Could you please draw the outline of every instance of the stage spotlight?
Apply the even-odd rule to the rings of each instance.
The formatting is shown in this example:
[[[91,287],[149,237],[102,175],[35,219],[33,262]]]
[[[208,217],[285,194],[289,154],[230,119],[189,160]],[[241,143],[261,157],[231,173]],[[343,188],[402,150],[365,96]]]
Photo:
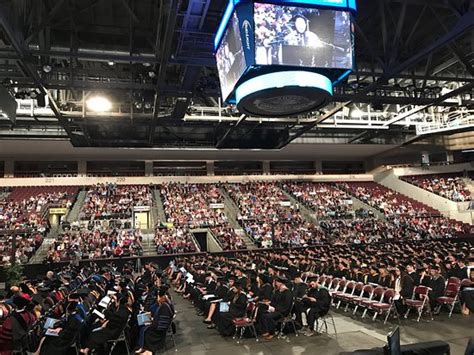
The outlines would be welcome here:
[[[38,92],[35,90],[31,90],[29,93],[30,98],[32,99],[36,99],[38,96]]]
[[[149,71],[148,74],[149,77],[153,79],[154,78],[156,77],[156,73],[153,71]]]
[[[24,91],[20,91],[16,92],[14,96],[15,96],[16,99],[26,99],[27,95]]]
[[[101,96],[96,96],[89,98],[87,101],[87,108],[91,110],[92,111],[99,112],[103,112],[108,111],[111,109],[112,105],[110,101],[106,98]]]
[[[108,65],[110,66],[114,66],[115,64],[115,62],[113,61],[108,61]]]
[[[141,110],[143,106],[142,102],[137,101],[136,103],[135,101],[135,105],[136,109]]]
[[[43,66],[43,70],[46,74],[47,73],[51,72],[52,68],[49,64],[47,64]]]
[[[150,108],[151,110],[152,104],[150,102],[146,102],[145,105],[145,109],[149,110]]]

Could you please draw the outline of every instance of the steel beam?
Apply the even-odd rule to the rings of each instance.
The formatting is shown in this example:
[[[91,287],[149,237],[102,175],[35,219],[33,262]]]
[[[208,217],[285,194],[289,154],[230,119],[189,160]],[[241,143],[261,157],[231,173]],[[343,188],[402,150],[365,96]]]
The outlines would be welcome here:
[[[177,12],[181,4],[181,0],[175,5],[175,0],[169,0],[169,8],[166,27],[164,35],[164,40],[161,47],[162,49],[161,54],[162,54],[155,91],[154,110],[154,114],[150,124],[148,141],[151,146],[153,146],[155,129],[158,118],[162,87],[165,79],[171,48],[171,43],[173,35],[173,31],[176,24]]]
[[[452,29],[451,31],[436,40],[430,45],[426,47],[416,54],[407,60],[392,68],[388,68],[380,78],[375,82],[366,87],[360,94],[366,94],[378,88],[383,83],[397,74],[416,64],[425,57],[439,48],[446,45],[461,35],[466,31],[474,27],[474,16],[468,13],[461,17]],[[301,128],[293,135],[280,144],[278,148],[281,148],[288,144],[295,139],[314,128],[315,126],[336,113],[354,101],[350,99],[350,101],[340,104],[323,115],[317,118],[314,123],[309,124]]]
[[[7,18],[7,12],[4,8],[0,8],[0,22],[10,42],[15,49],[18,55],[18,62],[27,75],[31,77],[42,94],[48,96],[50,106],[56,117],[67,133],[73,143],[75,140],[75,134],[69,125],[68,120],[63,117],[57,105],[53,96],[45,86],[37,72],[27,59],[28,55],[24,42],[19,33],[14,31]]]

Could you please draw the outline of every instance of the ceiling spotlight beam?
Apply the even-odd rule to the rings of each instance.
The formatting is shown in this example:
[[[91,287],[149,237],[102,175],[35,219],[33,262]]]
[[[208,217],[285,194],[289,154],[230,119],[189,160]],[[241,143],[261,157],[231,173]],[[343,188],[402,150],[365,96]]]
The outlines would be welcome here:
[[[3,28],[5,33],[18,55],[18,62],[28,76],[31,77],[42,94],[48,96],[50,108],[54,113],[56,117],[74,144],[75,140],[75,134],[69,124],[67,119],[63,117],[58,107],[54,98],[46,87],[35,69],[28,61],[29,54],[25,48],[24,40],[20,32],[13,29],[7,18],[7,11],[4,7],[0,7],[0,24]]]

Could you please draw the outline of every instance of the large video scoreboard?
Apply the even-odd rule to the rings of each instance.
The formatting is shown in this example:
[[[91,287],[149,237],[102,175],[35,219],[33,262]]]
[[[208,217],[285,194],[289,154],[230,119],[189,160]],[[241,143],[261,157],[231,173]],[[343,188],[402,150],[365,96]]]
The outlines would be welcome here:
[[[215,37],[215,55],[221,86],[222,98],[229,103],[235,103],[243,113],[257,115],[283,115],[300,113],[315,105],[322,106],[330,100],[333,85],[347,77],[355,66],[354,53],[354,32],[352,17],[356,10],[355,0],[304,0],[268,1],[230,0]],[[313,84],[322,95],[320,104],[307,102],[300,111],[295,107],[303,103],[298,93],[312,87]],[[270,108],[274,105],[271,98],[273,92],[282,105],[294,107],[281,111],[275,109],[268,113],[266,109],[250,108],[255,105]],[[241,101],[249,96],[253,97],[253,105],[242,105]],[[281,90],[285,88],[304,88],[301,90]],[[271,77],[265,76],[273,73]]]

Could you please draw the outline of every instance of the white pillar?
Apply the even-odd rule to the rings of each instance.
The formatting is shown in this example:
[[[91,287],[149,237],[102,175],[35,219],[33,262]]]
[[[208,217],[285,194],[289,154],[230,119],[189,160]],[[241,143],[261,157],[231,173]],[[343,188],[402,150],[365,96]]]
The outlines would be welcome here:
[[[82,161],[77,161],[77,169],[78,177],[86,177],[87,175],[87,161],[83,161],[81,160]]]
[[[270,175],[270,161],[266,160],[262,161],[262,166],[263,174],[266,175]]]
[[[4,177],[7,178],[13,178],[14,176],[14,160],[5,160],[4,163]]]
[[[146,177],[150,177],[153,176],[153,161],[147,161],[149,160],[145,161],[145,175]]]
[[[315,173],[318,175],[322,174],[322,161],[318,160],[319,161],[314,161],[314,165]]]
[[[214,165],[214,161],[206,161],[206,172],[207,176],[214,176],[215,174]]]

